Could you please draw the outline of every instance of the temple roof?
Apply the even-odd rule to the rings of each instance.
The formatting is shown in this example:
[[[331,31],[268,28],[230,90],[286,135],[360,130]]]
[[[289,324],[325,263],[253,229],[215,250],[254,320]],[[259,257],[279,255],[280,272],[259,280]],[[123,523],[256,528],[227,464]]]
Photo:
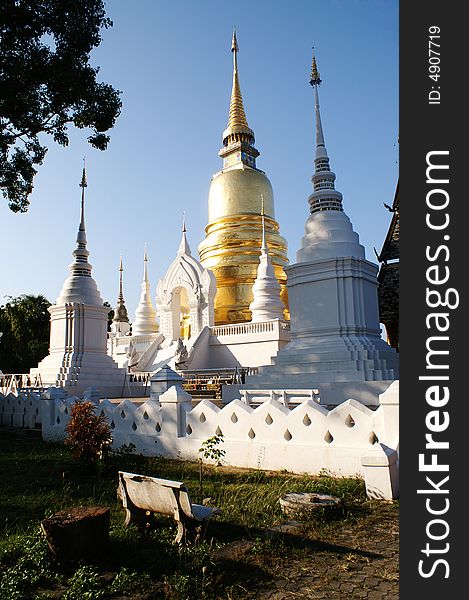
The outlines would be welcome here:
[[[391,321],[399,321],[399,182],[396,187],[396,190],[392,207],[385,205],[393,214],[389,228],[380,254],[377,259],[382,263],[378,275],[378,292],[380,321],[385,323]]]
[[[396,190],[392,207],[388,207],[393,214],[389,228],[380,254],[378,258],[380,262],[386,262],[392,260],[399,260],[399,182],[396,187]]]

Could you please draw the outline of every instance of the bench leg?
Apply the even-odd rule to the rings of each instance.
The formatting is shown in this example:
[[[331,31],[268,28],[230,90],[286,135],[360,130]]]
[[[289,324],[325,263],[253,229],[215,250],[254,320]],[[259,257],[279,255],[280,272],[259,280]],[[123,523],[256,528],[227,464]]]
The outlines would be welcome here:
[[[126,527],[130,525],[132,521],[132,512],[127,508],[125,508],[125,520],[124,524]]]

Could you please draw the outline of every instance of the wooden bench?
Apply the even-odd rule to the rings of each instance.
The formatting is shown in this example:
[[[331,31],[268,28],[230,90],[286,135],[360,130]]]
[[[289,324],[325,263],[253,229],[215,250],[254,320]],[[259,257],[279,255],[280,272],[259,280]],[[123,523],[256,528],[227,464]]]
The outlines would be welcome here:
[[[202,526],[207,524],[211,517],[221,513],[221,509],[192,503],[187,488],[183,482],[179,482],[119,471],[118,476],[119,481],[117,495],[121,499],[126,512],[125,526],[134,523],[141,528],[151,526],[155,513],[175,518],[178,526],[177,534],[173,543],[179,544],[187,534],[187,530],[195,530],[199,536]]]

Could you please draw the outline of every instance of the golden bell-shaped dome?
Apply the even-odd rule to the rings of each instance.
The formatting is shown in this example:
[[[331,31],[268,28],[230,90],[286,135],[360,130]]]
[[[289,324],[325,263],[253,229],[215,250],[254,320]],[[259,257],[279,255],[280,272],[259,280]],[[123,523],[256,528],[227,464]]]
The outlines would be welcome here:
[[[263,172],[240,163],[237,167],[221,171],[213,176],[210,186],[208,201],[208,218],[210,223],[221,218],[242,213],[260,214],[262,198],[264,205],[264,211],[267,216],[275,217],[272,186],[269,180]]]

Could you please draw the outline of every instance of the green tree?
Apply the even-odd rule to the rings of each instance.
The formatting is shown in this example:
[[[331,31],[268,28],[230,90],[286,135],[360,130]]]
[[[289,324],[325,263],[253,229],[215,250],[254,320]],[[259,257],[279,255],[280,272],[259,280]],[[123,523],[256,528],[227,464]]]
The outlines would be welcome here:
[[[110,309],[109,313],[108,314],[108,323],[107,330],[108,332],[111,331],[110,327],[111,327],[113,320],[115,312],[112,308],[109,302],[105,301],[103,304],[105,307],[109,307]]]
[[[3,334],[0,340],[0,370],[4,373],[26,373],[48,354],[50,331],[50,315],[47,309],[52,304],[42,295],[22,295],[15,298],[10,298],[4,305],[0,306],[0,330]]]
[[[93,132],[88,138],[89,143],[97,149],[106,150],[110,137],[104,133],[113,127],[121,108],[119,93],[110,85],[96,80],[99,69],[89,65],[90,51],[101,43],[100,30],[112,26],[112,22],[105,15],[104,0],[0,0],[0,187],[13,212],[25,212],[29,205],[29,196],[33,189],[33,179],[36,172],[35,165],[41,165],[47,151],[40,134],[49,134],[56,143],[67,146],[69,142],[68,129],[70,124],[82,129],[89,129]]]

